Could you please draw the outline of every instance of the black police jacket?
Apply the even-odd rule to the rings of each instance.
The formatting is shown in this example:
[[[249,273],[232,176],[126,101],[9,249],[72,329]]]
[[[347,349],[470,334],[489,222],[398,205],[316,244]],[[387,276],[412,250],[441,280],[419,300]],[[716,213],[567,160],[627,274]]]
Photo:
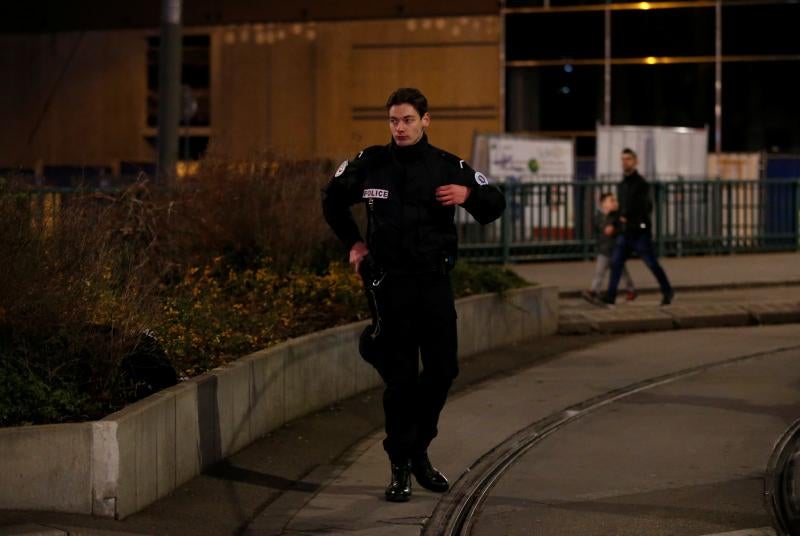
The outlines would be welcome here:
[[[388,273],[418,274],[443,270],[454,262],[457,251],[457,234],[454,222],[455,206],[441,206],[435,197],[436,187],[453,184],[470,187],[471,192],[463,206],[480,224],[487,224],[499,218],[506,206],[502,191],[489,183],[484,175],[475,171],[461,159],[429,144],[424,134],[420,141],[409,147],[400,147],[395,144],[368,147],[353,160],[343,162],[323,191],[322,204],[325,219],[348,250],[363,239],[349,207],[361,201],[367,205],[368,222],[366,243],[375,262]]]
[[[651,224],[650,214],[653,208],[650,196],[649,183],[635,170],[634,172],[624,177],[618,188],[619,210],[620,216],[625,217],[624,231],[627,236],[635,236],[651,232]]]

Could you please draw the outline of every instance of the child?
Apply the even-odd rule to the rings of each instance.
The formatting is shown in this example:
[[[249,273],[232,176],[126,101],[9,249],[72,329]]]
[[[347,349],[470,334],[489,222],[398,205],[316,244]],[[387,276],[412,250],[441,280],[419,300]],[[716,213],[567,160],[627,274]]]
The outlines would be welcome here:
[[[621,227],[618,210],[619,208],[616,196],[610,193],[603,193],[600,198],[600,210],[595,217],[595,224],[597,235],[597,257],[595,271],[590,290],[582,292],[582,297],[593,304],[600,304],[600,293],[601,287],[610,268],[610,262],[616,239]],[[623,269],[622,277],[627,289],[626,300],[631,301],[637,298],[637,294],[634,284],[626,268]]]

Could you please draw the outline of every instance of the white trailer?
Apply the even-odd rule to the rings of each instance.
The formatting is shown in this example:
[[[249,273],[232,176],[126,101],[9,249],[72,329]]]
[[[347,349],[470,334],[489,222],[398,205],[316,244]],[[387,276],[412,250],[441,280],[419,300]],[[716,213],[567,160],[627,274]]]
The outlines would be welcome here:
[[[597,125],[597,149],[596,176],[599,181],[617,181],[621,179],[620,155],[623,148],[629,148],[637,152],[639,172],[647,179],[651,181],[667,180],[672,181],[682,179],[687,180],[707,178],[708,133],[707,128],[698,129],[679,127],[635,126],[609,126]]]
[[[717,200],[709,199],[708,189],[697,183],[674,184],[675,181],[694,181],[706,179],[708,175],[708,132],[706,128],[698,129],[679,127],[633,126],[609,126],[597,125],[597,153],[596,176],[598,181],[617,182],[622,179],[620,156],[623,148],[631,148],[638,156],[638,171],[650,182],[668,181],[672,183],[663,191],[662,210],[656,223],[663,239],[674,241],[680,251],[685,238],[690,236],[701,237],[713,235],[718,227],[716,211],[713,207],[718,204]]]

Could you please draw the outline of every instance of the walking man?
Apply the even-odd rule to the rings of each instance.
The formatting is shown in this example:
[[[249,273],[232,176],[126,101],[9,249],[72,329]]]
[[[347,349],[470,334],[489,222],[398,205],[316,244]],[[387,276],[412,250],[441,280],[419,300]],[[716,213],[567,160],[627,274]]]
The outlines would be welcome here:
[[[386,436],[383,444],[390,461],[391,479],[384,495],[388,501],[401,502],[410,499],[412,473],[420,485],[436,493],[449,490],[448,479],[432,466],[426,451],[437,434],[438,420],[452,382],[458,373],[456,315],[449,276],[457,255],[457,237],[454,216],[457,204],[465,208],[479,223],[486,224],[500,217],[506,205],[501,191],[458,157],[430,145],[425,132],[431,121],[426,98],[417,88],[400,88],[389,96],[386,106],[392,139],[390,144],[365,148],[353,161],[344,161],[323,191],[323,213],[328,223],[349,252],[349,261],[362,276],[369,293],[374,322],[362,337],[361,355],[376,367],[385,383],[384,404]],[[366,204],[368,222],[365,242],[349,208],[360,201]],[[420,356],[424,370],[417,370]]]
[[[622,151],[621,160],[624,176],[619,186],[619,208],[622,231],[617,237],[611,260],[611,273],[607,293],[604,300],[607,304],[614,304],[620,279],[627,259],[633,250],[637,252],[658,281],[662,295],[661,305],[668,305],[673,301],[674,293],[666,274],[657,259],[654,251],[651,232],[652,226],[650,215],[652,211],[649,184],[637,171],[637,155],[631,148],[626,148]]]

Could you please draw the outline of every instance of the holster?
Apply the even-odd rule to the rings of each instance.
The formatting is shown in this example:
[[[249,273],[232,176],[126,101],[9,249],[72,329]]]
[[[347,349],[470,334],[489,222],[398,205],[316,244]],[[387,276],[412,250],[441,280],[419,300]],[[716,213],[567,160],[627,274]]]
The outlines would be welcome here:
[[[374,367],[384,379],[385,349],[385,343],[382,334],[382,288],[387,274],[377,264],[369,254],[362,261],[359,267],[359,272],[362,278],[372,319],[372,323],[363,330],[359,340],[359,352],[363,359]]]

